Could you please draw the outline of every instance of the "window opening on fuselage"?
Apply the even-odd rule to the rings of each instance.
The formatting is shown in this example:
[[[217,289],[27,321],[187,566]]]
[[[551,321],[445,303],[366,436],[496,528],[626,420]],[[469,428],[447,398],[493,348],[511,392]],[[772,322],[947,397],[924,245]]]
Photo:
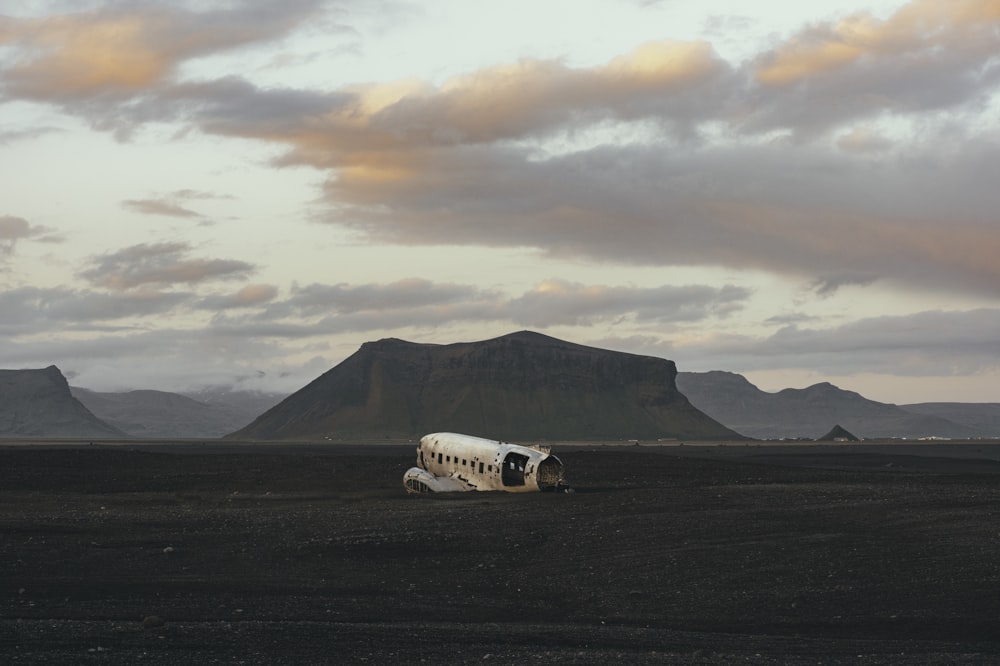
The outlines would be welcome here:
[[[484,464],[483,462],[479,462],[479,468],[478,470],[480,474],[482,474],[484,470]]]
[[[462,459],[462,464],[463,466],[467,464],[467,463],[466,459]]]

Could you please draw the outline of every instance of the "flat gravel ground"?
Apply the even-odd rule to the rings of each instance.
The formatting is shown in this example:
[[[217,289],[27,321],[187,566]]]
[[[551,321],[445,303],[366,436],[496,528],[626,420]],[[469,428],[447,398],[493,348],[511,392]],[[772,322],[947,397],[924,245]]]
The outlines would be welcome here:
[[[929,448],[853,445],[817,447],[732,446],[556,446],[575,494],[466,493],[417,497],[404,494],[400,476],[413,463],[414,445],[83,445],[0,445],[0,664],[92,664],[575,663],[1000,664],[1000,444]]]

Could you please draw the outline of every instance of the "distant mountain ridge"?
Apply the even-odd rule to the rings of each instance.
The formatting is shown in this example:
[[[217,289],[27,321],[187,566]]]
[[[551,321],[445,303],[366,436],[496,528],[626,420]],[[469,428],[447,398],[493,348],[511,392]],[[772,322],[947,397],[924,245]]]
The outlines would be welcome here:
[[[72,396],[67,380],[58,368],[53,365],[42,369],[0,370],[0,437],[30,437],[117,438],[126,437],[124,432],[102,421]]]
[[[679,372],[677,380],[678,387],[695,406],[722,423],[742,434],[756,438],[818,438],[836,423],[861,438],[918,438],[923,437],[968,438],[1000,436],[1000,430],[961,423],[944,416],[946,410],[926,406],[923,410],[872,401],[855,392],[844,390],[825,382],[802,389],[785,389],[776,393],[763,392],[740,374],[721,371],[699,372]],[[961,409],[955,408],[952,413],[957,415]]]
[[[246,425],[266,409],[279,401],[283,395],[220,389],[206,389],[197,394],[202,400],[178,393],[150,390],[136,390],[124,392],[100,392],[78,387],[71,387],[72,394],[98,417],[133,437],[142,438],[217,438]]]
[[[280,410],[289,425],[276,427],[294,437],[329,436],[379,438],[422,434],[414,423],[446,423],[452,429],[480,432],[480,428],[526,433],[528,423],[547,434],[525,436],[496,433],[496,437],[559,439],[701,438],[692,429],[651,427],[649,406],[641,400],[660,402],[651,411],[658,414],[668,404],[683,417],[683,402],[721,429],[703,438],[819,438],[835,424],[864,438],[1000,438],[1000,403],[923,403],[903,405],[883,404],[825,382],[805,388],[766,393],[738,374],[729,372],[677,373],[672,361],[626,354],[636,364],[626,371],[620,362],[596,361],[601,353],[618,354],[525,331],[489,341],[448,345],[421,345],[394,339],[365,343],[343,368],[339,365],[313,382],[323,384],[318,400],[301,414]],[[69,386],[58,367],[35,370],[0,370],[0,437],[145,438],[216,438],[248,431],[287,395],[217,386],[186,394],[149,390],[110,393]],[[633,403],[623,392],[627,375],[636,380],[631,386]],[[586,414],[581,418],[559,412],[573,405]],[[356,372],[359,354],[362,366],[377,369],[366,377]],[[309,434],[325,411],[329,423]],[[446,396],[452,379],[465,387]],[[468,359],[462,355],[476,345],[485,347]],[[417,353],[402,364],[393,355]],[[531,366],[545,376],[531,379]],[[428,392],[412,380],[422,377]],[[264,421],[274,428],[273,413]],[[569,428],[574,419],[585,426]],[[560,366],[569,358],[576,359],[565,368]],[[617,373],[618,383],[607,381]]]
[[[944,418],[971,427],[985,434],[982,436],[1000,438],[1000,403],[967,403],[945,402],[929,402],[902,405],[900,406],[910,412]]]
[[[672,361],[583,346],[529,331],[524,331],[489,340],[445,345],[421,344],[392,338],[366,343],[354,354],[229,437],[239,439],[286,439],[326,437],[413,437],[440,430],[466,432],[498,439],[599,439],[652,438],[732,439],[740,436],[696,409],[675,387],[676,367]]]

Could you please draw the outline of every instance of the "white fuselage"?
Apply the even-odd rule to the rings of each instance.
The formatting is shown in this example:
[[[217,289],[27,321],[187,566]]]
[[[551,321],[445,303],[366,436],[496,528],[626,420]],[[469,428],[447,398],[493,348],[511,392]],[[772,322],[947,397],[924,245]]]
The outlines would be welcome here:
[[[417,466],[404,473],[404,484],[409,492],[439,492],[473,490],[495,490],[513,492],[525,492],[563,488],[562,463],[545,448],[519,445],[454,433],[433,433],[423,437],[417,448]]]

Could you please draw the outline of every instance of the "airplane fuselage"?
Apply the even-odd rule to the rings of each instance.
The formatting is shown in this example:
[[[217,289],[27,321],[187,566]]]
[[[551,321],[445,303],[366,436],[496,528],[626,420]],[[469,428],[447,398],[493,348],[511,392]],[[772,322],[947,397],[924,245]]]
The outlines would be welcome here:
[[[417,466],[404,473],[404,487],[411,493],[480,490],[492,490],[512,492],[527,492],[565,489],[562,462],[544,447],[524,446],[455,433],[433,433],[423,437],[417,448]]]

